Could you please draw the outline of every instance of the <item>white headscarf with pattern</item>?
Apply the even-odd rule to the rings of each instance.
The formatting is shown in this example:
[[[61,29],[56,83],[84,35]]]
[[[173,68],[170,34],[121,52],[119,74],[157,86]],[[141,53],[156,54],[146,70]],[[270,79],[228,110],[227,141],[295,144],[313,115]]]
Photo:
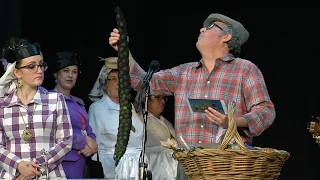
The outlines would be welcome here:
[[[116,57],[112,57],[104,58],[98,57],[100,60],[105,62],[103,67],[101,69],[97,79],[95,82],[93,87],[89,95],[88,95],[91,101],[92,100],[94,102],[101,99],[102,96],[106,93],[105,86],[105,81],[108,75],[112,70],[117,69],[118,69],[117,62],[118,58]]]

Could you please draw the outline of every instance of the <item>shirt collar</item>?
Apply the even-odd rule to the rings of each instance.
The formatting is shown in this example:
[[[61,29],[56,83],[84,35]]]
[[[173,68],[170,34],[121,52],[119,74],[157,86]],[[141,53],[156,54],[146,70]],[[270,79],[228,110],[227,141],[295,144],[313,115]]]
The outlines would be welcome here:
[[[219,65],[223,62],[226,62],[234,60],[236,58],[231,54],[229,54],[227,55],[217,59],[216,60],[217,65]],[[194,64],[193,67],[194,68],[198,69],[202,67],[203,67],[203,59],[201,59],[201,60]]]
[[[73,96],[74,95],[66,96],[64,95],[65,100],[68,101],[72,101],[84,106],[85,106],[85,104],[83,100],[77,97]]]
[[[155,117],[151,112],[148,112],[148,117],[157,119],[163,121],[164,121],[164,117],[161,115],[160,114],[159,118]]]
[[[48,90],[40,86],[37,89],[36,93],[33,98],[30,102],[29,104],[36,103],[34,104],[44,105],[48,105]],[[18,105],[22,105],[22,103],[20,99],[18,98],[17,94],[17,90],[14,91],[8,94],[4,97],[4,101],[2,105],[1,106],[2,108],[6,108]]]
[[[107,102],[108,109],[111,110],[118,110],[119,112],[120,108],[120,105],[112,101],[108,95],[106,94],[104,94],[102,98],[103,99]]]
[[[64,96],[65,101],[72,101],[84,106],[85,106],[85,104],[83,100],[79,98],[72,95],[68,96],[67,96],[62,93]],[[56,92],[60,92],[55,88],[51,91]]]

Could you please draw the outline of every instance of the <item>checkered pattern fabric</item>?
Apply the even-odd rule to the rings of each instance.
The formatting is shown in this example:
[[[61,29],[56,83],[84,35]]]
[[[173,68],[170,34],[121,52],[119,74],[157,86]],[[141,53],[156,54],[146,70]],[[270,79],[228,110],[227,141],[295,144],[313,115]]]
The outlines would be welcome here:
[[[41,150],[44,149],[48,152],[46,156],[48,163],[49,173],[50,177],[65,177],[61,162],[63,158],[71,149],[72,137],[72,127],[68,110],[62,94],[54,92],[48,92],[45,88],[39,87],[34,97],[28,105],[23,105],[16,95],[16,90],[0,98],[0,120],[0,164],[3,168],[0,175],[2,179],[12,178],[18,174],[17,170],[18,164],[22,161],[28,161],[32,160],[44,167],[45,163],[45,158],[41,154]],[[32,138],[30,142],[25,142],[21,137],[23,131],[25,128],[24,119],[31,130]],[[19,109],[23,117],[20,116]]]

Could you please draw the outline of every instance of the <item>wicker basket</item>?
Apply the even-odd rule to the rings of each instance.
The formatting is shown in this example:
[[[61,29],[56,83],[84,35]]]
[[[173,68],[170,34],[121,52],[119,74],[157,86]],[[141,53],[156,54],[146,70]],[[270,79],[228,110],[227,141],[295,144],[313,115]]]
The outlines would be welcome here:
[[[269,148],[258,148],[258,150],[250,150],[246,148],[237,130],[233,115],[235,110],[235,106],[229,103],[228,108],[229,126],[225,136],[219,148],[215,149],[203,149],[197,148],[196,150],[190,151],[185,150],[181,152],[176,149],[173,157],[181,163],[185,170],[186,175],[188,176],[190,180],[264,180],[276,180],[280,174],[283,164],[290,156],[288,152]],[[240,148],[241,149],[227,149],[228,145],[233,139]]]

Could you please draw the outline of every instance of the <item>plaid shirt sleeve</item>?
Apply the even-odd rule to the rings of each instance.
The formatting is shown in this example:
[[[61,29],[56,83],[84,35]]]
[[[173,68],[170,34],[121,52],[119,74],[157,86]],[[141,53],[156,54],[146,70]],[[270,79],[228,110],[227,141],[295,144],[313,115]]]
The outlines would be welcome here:
[[[175,89],[175,78],[180,71],[181,66],[176,66],[176,67],[169,69],[161,70],[153,75],[152,77],[152,81],[150,81],[151,93],[158,94],[166,95],[168,96],[173,95],[173,93]],[[140,67],[136,61],[135,61],[130,76],[131,74],[131,81],[132,87],[136,90],[138,90],[142,88],[142,86],[143,80],[146,74],[146,72]]]
[[[252,64],[252,66],[248,72],[248,73],[244,79],[244,96],[246,104],[246,108],[249,113],[242,115],[247,120],[249,131],[250,132],[246,132],[248,136],[258,136],[272,124],[275,118],[276,114],[275,110],[274,105],[270,99],[264,79],[262,74],[256,66]]]
[[[57,112],[56,120],[57,124],[56,135],[55,134],[57,144],[49,150],[46,156],[47,161],[48,159],[49,171],[50,171],[54,169],[60,164],[63,159],[64,156],[71,150],[72,142],[72,134],[73,132],[71,123],[70,118],[69,111],[65,102],[62,94],[59,93],[57,100],[57,107],[56,114]],[[44,156],[41,156],[36,158],[36,162],[41,165],[43,166],[45,164],[45,160]]]
[[[17,171],[18,165],[22,160],[23,159],[21,159],[13,153],[5,149],[3,141],[4,142],[6,142],[4,132],[2,126],[0,126],[0,141],[1,139],[0,146],[0,165],[4,170],[12,175],[18,175],[18,169]]]

